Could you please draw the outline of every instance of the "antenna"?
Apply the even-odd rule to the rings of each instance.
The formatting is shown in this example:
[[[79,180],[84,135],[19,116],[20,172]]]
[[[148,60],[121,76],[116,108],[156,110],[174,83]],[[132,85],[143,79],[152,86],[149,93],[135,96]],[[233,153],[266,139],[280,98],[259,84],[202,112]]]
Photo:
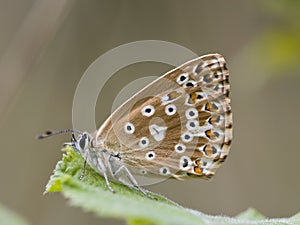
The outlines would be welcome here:
[[[78,130],[70,129],[66,129],[64,130],[49,131],[45,131],[45,133],[43,134],[39,134],[41,135],[36,136],[36,139],[42,139],[47,138],[52,136],[61,134],[66,133],[70,133],[68,132],[75,133],[83,134],[84,133]]]

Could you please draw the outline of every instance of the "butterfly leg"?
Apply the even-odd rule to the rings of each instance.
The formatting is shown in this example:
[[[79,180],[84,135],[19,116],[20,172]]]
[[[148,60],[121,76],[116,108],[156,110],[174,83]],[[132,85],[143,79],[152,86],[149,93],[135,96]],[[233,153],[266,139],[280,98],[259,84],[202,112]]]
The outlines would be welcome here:
[[[109,190],[113,193],[115,193],[115,191],[111,186],[108,178],[106,173],[103,173],[103,175],[105,179],[106,184]]]
[[[87,159],[85,158],[83,167],[81,175],[79,179],[81,181],[83,178],[85,174],[86,169]]]
[[[88,152],[85,152],[84,159],[84,163],[81,175],[79,179],[81,181],[83,178],[85,174],[87,162]]]
[[[128,185],[128,183],[122,179],[121,178],[121,177],[123,174],[124,171],[126,175],[132,186],[141,192],[147,197],[151,199],[156,199],[148,194],[144,189],[139,186],[135,178],[134,177],[125,165],[120,166],[117,170],[113,172],[113,174],[117,180],[118,179],[121,182],[126,185]]]
[[[115,193],[115,191],[111,186],[107,175],[106,170],[102,161],[100,158],[97,158],[98,164],[98,168],[101,172],[101,173],[103,176],[105,180],[107,188],[113,193]]]

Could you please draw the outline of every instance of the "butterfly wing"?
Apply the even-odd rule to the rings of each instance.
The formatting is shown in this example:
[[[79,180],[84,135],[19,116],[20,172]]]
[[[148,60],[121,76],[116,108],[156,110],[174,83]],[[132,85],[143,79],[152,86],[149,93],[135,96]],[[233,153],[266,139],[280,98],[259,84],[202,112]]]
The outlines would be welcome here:
[[[126,165],[131,167],[131,172],[154,175],[165,175],[180,178],[190,175],[194,175],[206,178],[213,176],[216,170],[226,158],[229,152],[232,138],[232,118],[229,95],[229,75],[224,58],[219,54],[209,54],[190,61],[168,72],[148,85],[119,107],[106,121],[100,128],[96,134],[97,140],[110,152],[118,153]]]

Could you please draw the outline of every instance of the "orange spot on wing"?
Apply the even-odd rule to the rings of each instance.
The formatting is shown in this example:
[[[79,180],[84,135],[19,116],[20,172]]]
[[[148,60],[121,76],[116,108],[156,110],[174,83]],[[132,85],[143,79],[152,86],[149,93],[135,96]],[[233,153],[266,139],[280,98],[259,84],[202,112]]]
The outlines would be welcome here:
[[[195,93],[191,93],[190,95],[189,102],[190,104],[194,104],[196,99],[197,99],[197,94]]]
[[[203,173],[199,167],[195,166],[194,168],[194,172],[198,175],[202,175]]]
[[[195,160],[195,164],[199,167],[201,167],[201,163],[200,159],[196,159],[198,160]]]

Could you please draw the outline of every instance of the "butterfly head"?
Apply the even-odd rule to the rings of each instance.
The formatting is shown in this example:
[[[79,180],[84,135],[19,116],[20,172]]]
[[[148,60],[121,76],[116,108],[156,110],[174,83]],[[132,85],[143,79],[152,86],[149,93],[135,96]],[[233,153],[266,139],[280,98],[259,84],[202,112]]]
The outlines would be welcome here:
[[[84,132],[80,134],[79,135],[76,140],[74,133],[72,136],[71,146],[75,149],[75,151],[83,155],[89,149],[94,148],[93,142],[94,140],[88,132]]]
[[[93,148],[94,148],[94,143],[93,145],[94,140],[91,135],[87,132],[82,132],[77,130],[71,129],[67,129],[65,130],[51,131],[47,131],[43,134],[37,136],[36,138],[38,139],[42,139],[56,135],[66,133],[72,133],[72,138],[70,143],[66,143],[66,145],[70,145],[74,148],[76,152],[82,155],[84,155],[87,150]],[[75,133],[79,134],[77,138],[75,137],[74,133]]]

